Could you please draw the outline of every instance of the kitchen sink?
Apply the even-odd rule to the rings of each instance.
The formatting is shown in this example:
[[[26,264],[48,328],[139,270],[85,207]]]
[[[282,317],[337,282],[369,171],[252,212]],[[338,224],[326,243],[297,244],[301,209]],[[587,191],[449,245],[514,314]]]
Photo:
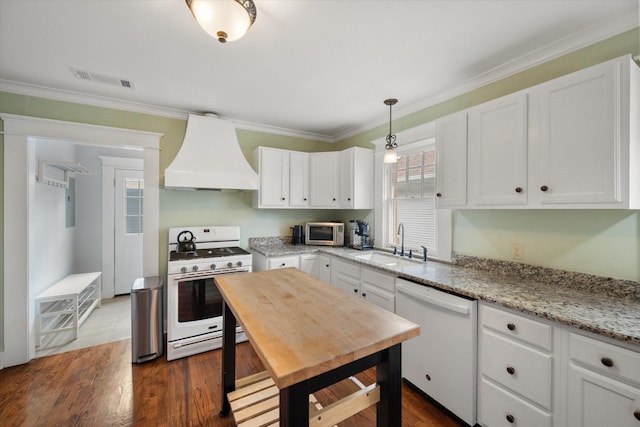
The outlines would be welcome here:
[[[418,262],[405,259],[401,258],[398,256],[390,255],[378,252],[368,252],[368,253],[356,256],[355,258],[361,260],[383,265],[389,267],[402,267],[415,266]]]

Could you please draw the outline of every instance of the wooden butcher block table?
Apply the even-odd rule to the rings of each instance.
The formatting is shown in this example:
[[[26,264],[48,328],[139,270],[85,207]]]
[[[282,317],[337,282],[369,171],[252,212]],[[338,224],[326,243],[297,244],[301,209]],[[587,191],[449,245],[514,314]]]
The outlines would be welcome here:
[[[268,405],[262,392],[255,390],[268,386],[246,385],[261,380],[276,386],[275,406],[270,412],[275,412],[275,419],[271,425],[285,427],[297,427],[309,425],[330,426],[373,404],[377,404],[377,426],[401,426],[401,342],[419,335],[419,326],[394,314],[338,289],[295,268],[277,270],[217,276],[215,280],[224,299],[223,351],[223,401],[221,415],[226,417],[234,405],[234,399],[254,392],[263,396],[256,399],[256,409],[246,408],[248,412],[253,411],[256,419],[268,419]],[[367,369],[376,365],[377,379],[376,383],[318,411],[309,402],[312,393]],[[251,344],[266,368],[266,372],[253,380],[235,379],[235,330],[236,320],[241,324]],[[263,421],[249,420],[246,425],[262,425]],[[236,416],[237,425],[244,425]]]

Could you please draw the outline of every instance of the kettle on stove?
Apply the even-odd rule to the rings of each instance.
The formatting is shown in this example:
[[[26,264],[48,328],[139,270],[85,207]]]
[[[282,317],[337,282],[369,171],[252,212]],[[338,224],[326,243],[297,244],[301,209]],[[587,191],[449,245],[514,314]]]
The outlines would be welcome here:
[[[177,239],[177,252],[182,253],[196,252],[195,238],[196,239],[193,235],[191,231],[185,230],[178,234]]]

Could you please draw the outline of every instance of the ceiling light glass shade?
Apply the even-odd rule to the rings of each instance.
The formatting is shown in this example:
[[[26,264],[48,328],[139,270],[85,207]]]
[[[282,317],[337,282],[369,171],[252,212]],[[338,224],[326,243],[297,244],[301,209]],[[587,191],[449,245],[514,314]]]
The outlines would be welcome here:
[[[397,153],[394,149],[390,148],[385,150],[384,157],[384,163],[396,163],[398,159]]]
[[[242,37],[248,30],[254,22],[256,18],[256,9],[252,0],[185,0],[193,15],[203,29],[210,35],[223,43],[227,41],[234,41]]]

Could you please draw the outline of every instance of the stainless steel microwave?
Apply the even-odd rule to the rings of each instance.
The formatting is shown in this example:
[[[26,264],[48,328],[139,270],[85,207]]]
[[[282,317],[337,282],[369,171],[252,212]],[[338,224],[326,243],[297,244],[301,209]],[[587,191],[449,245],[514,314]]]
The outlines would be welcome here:
[[[308,245],[344,246],[344,223],[330,222],[312,222],[306,223],[305,230],[305,243]]]

